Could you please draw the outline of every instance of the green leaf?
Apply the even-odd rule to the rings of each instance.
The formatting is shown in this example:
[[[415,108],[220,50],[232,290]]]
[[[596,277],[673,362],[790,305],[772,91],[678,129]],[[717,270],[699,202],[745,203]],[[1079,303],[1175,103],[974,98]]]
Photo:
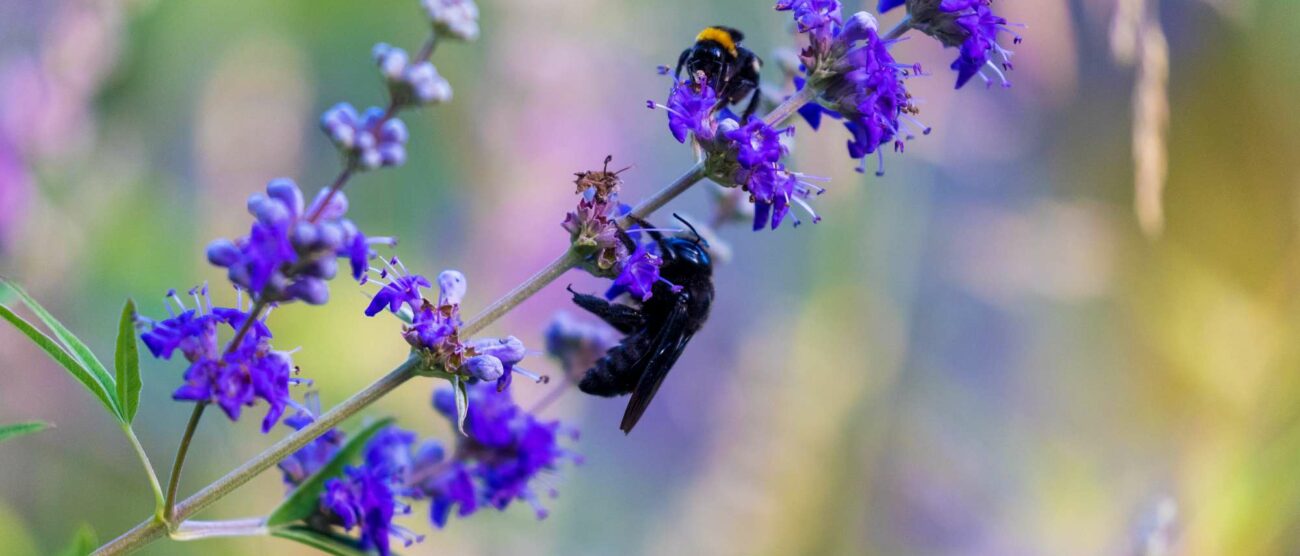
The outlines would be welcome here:
[[[291,526],[273,530],[272,535],[278,537],[295,541],[324,552],[338,556],[368,556],[369,552],[362,550],[356,540],[336,534],[322,532],[303,526]]]
[[[106,390],[111,392],[115,389],[114,380],[106,368],[86,345],[75,335],[65,327],[18,285],[4,278],[0,278],[0,282],[12,289],[35,315],[52,331],[54,335],[68,350],[72,356],[97,378],[98,382],[106,386]]]
[[[461,379],[460,375],[453,375],[451,380],[455,396],[457,415],[457,426],[459,431],[463,436],[467,436],[464,427],[469,404],[468,399],[467,383]]]
[[[99,545],[97,536],[92,528],[87,524],[83,523],[78,529],[68,547],[62,552],[62,556],[86,556],[92,553]]]
[[[116,392],[117,403],[125,423],[130,424],[137,412],[142,384],[139,371],[139,357],[134,325],[136,309],[133,300],[128,298],[123,308],[119,324],[117,343],[115,352]]]
[[[54,340],[38,330],[31,324],[16,314],[6,306],[0,305],[0,317],[8,321],[69,372],[77,380],[103,403],[107,411],[116,418],[120,419],[113,396],[109,389]]]
[[[359,455],[370,438],[380,430],[393,422],[393,418],[385,418],[367,424],[354,434],[349,435],[349,439],[321,469],[305,480],[293,491],[285,499],[267,518],[267,525],[273,528],[304,519],[312,514],[319,507],[319,498],[327,480],[342,474],[345,466]]]
[[[50,427],[48,423],[36,421],[4,425],[0,425],[0,442],[24,435],[35,433]]]

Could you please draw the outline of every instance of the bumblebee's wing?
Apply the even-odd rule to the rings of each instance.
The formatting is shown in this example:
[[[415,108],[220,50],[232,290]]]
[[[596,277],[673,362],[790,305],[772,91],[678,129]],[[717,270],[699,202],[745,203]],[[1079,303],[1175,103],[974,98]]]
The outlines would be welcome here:
[[[644,413],[660,387],[663,381],[693,336],[686,328],[688,317],[685,300],[679,300],[674,306],[663,326],[650,345],[644,369],[630,399],[619,428],[626,434],[630,432]]]

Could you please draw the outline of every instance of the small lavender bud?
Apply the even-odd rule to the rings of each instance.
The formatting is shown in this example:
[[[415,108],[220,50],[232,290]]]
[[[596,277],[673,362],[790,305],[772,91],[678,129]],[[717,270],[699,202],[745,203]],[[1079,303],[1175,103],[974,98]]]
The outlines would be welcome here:
[[[478,18],[479,14],[476,4],[471,0],[422,0],[422,4],[433,25],[435,33],[439,36],[446,35],[460,40],[469,41],[475,40],[479,34]]]
[[[470,344],[476,353],[492,355],[508,366],[512,366],[522,361],[528,352],[521,340],[513,336],[509,336],[501,339],[489,338],[475,340]]]
[[[255,193],[248,198],[247,206],[248,210],[256,219],[264,224],[274,226],[288,221],[291,217],[287,207],[277,200],[268,197],[260,193]]]
[[[461,272],[454,270],[447,270],[439,274],[437,281],[440,292],[439,301],[440,305],[461,303],[467,290],[467,282],[465,277]]]
[[[216,266],[225,268],[230,267],[238,262],[240,258],[240,251],[234,243],[227,239],[223,238],[212,241],[208,246],[206,253],[210,263]]]
[[[301,191],[293,180],[285,178],[281,178],[270,181],[266,187],[268,196],[281,202],[290,212],[295,217],[303,213],[304,203],[304,199]]]
[[[320,239],[320,234],[317,226],[311,223],[304,221],[299,221],[295,226],[290,236],[290,240],[294,247],[298,251],[307,251],[316,248]]]
[[[287,294],[293,298],[299,299],[309,304],[316,305],[321,305],[327,302],[329,296],[328,287],[325,281],[318,278],[305,277],[296,281],[287,288]]]
[[[875,32],[878,30],[878,24],[876,18],[869,13],[864,11],[859,11],[851,16],[845,24],[839,38],[842,42],[851,43],[867,39],[869,35],[868,31]]]
[[[496,357],[491,355],[478,355],[468,359],[462,367],[462,371],[480,380],[487,381],[496,381],[506,372],[502,361]]]

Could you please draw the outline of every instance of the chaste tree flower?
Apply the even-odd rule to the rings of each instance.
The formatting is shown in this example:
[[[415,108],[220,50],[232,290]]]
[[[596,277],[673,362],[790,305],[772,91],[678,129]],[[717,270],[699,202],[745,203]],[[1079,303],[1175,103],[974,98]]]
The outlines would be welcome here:
[[[372,254],[371,245],[380,243],[393,244],[392,238],[367,238],[345,217],[348,204],[343,192],[322,191],[310,207],[304,207],[302,192],[291,179],[278,179],[269,183],[264,194],[253,194],[248,201],[248,210],[256,218],[248,235],[237,240],[219,239],[207,246],[207,258],[213,264],[227,269],[228,277],[237,287],[250,292],[257,301],[272,303],[301,300],[310,304],[324,304],[328,299],[328,288],[325,282],[337,273],[337,257],[347,258],[354,278],[362,277]]]
[[[269,405],[261,431],[266,434],[279,420],[287,406],[294,404],[290,397],[289,386],[303,381],[292,376],[295,370],[288,353],[273,350],[270,345],[271,333],[263,319],[249,322],[251,315],[241,308],[213,307],[206,285],[189,291],[194,300],[195,308],[188,308],[174,290],[169,291],[165,303],[170,317],[159,322],[140,317],[140,325],[147,328],[140,337],[154,358],[170,359],[177,350],[191,363],[184,374],[185,384],[173,392],[174,400],[216,404],[233,422],[238,420],[244,407],[252,407],[259,397]],[[237,341],[224,351],[219,347],[218,332],[223,325],[233,331],[244,331]]]
[[[424,538],[393,522],[397,517],[411,513],[410,503],[428,500],[431,522],[440,529],[446,525],[453,510],[463,518],[486,506],[504,510],[516,499],[530,503],[539,519],[546,517],[535,482],[541,474],[556,471],[565,460],[580,464],[582,458],[559,445],[563,438],[577,439],[577,431],[563,426],[558,421],[545,422],[522,410],[512,400],[509,390],[501,391],[489,384],[482,383],[469,387],[470,404],[465,421],[466,436],[460,437],[451,455],[436,439],[417,443],[417,435],[391,425],[383,428],[366,442],[360,463],[345,467],[342,474],[328,479],[319,495],[317,512],[304,520],[306,526],[327,530],[336,526],[348,531],[358,528],[361,547],[386,555],[391,553],[391,538],[396,538],[408,546]],[[336,457],[346,435],[333,429],[279,464],[291,492]],[[452,391],[444,389],[435,392],[434,407],[453,424],[459,421]],[[298,429],[313,421],[318,408],[303,408],[285,423]]]
[[[630,207],[617,201],[622,182],[620,175],[625,169],[613,172],[609,171],[608,166],[613,156],[605,158],[604,169],[575,173],[576,193],[581,196],[575,210],[568,213],[562,225],[570,234],[571,247],[583,260],[583,268],[595,276],[606,277],[615,276],[629,256],[629,251],[624,241],[619,236],[618,219],[630,212]]]
[[[593,322],[577,319],[566,312],[558,312],[549,323],[543,333],[546,353],[559,361],[566,376],[575,381],[610,349],[617,345],[622,339],[611,329]]]
[[[479,15],[478,9],[473,0],[421,0],[422,5],[433,25],[435,37],[444,36],[466,41],[473,41],[478,37],[479,33],[478,19]]]
[[[378,43],[373,49],[372,54],[384,77],[388,88],[392,105],[396,108],[407,106],[426,105],[447,102],[452,99],[452,89],[449,82],[438,73],[434,65],[429,60],[419,60],[413,63],[405,50],[385,43]]]
[[[563,427],[558,421],[544,422],[514,404],[509,390],[500,390],[486,384],[470,385],[468,410],[465,420],[466,435],[457,438],[456,456],[439,475],[432,476],[428,482],[414,486],[434,501],[432,517],[434,524],[442,528],[453,506],[459,506],[459,515],[466,516],[483,504],[503,510],[514,500],[525,501],[533,507],[539,520],[547,515],[533,482],[543,473],[555,471],[564,460],[581,464],[581,458],[559,445],[564,436],[577,440],[577,431]],[[459,421],[452,391],[440,388],[434,395],[434,407],[452,423]]]
[[[930,130],[914,118],[918,111],[905,87],[904,79],[921,71],[920,66],[899,64],[888,50],[898,39],[886,40],[878,34],[875,18],[865,12],[858,12],[839,25],[839,18],[827,18],[820,35],[809,34],[810,45],[800,54],[804,65],[804,75],[795,79],[796,88],[813,87],[820,91],[817,101],[801,108],[800,113],[813,129],[819,129],[822,115],[842,120],[851,137],[847,144],[850,157],[861,161],[857,171],[865,172],[867,155],[876,154],[878,161],[876,175],[883,175],[883,146],[890,144],[900,153],[904,148],[904,140],[912,138],[911,128],[916,127],[925,135]],[[796,3],[792,9],[798,21],[807,3]]]
[[[460,304],[466,292],[467,284],[463,274],[453,270],[444,271],[437,279],[439,294],[436,303],[425,298],[421,290],[432,287],[432,282],[420,275],[409,273],[402,262],[395,257],[387,262],[384,270],[372,269],[383,284],[364,311],[369,318],[387,310],[410,323],[403,328],[403,338],[426,359],[429,365],[478,381],[495,381],[501,389],[508,387],[515,372],[544,383],[545,379],[518,366],[528,352],[516,337],[477,339],[462,343],[459,329],[463,323],[460,316]]]
[[[1013,52],[997,44],[999,35],[1004,32],[1012,35],[1014,44],[1022,43],[1022,37],[1010,29],[1011,25],[1006,19],[995,14],[992,9],[992,0],[880,0],[879,9],[882,13],[905,4],[911,20],[910,26],[941,42],[946,47],[958,48],[959,52],[958,58],[950,66],[957,74],[956,88],[960,89],[974,76],[978,75],[990,86],[993,80],[983,71],[988,69],[1001,83],[1003,87],[1011,87],[1003,71],[1012,69],[1011,58]]]
[[[347,166],[359,170],[372,170],[380,167],[401,166],[406,159],[407,128],[401,120],[392,116],[391,112],[378,107],[371,107],[362,115],[350,104],[345,102],[328,109],[322,116],[320,123],[323,130],[342,155]]]

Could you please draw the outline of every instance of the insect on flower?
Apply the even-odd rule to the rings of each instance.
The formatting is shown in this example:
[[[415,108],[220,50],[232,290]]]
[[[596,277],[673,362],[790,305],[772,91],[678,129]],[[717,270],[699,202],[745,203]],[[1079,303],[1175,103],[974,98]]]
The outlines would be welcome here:
[[[696,82],[709,85],[718,95],[718,103],[714,110],[729,104],[739,104],[746,96],[752,96],[741,118],[742,122],[754,114],[758,107],[760,95],[758,91],[759,77],[762,60],[750,50],[740,45],[744,35],[738,29],[722,26],[712,26],[704,29],[697,35],[695,43],[680,54],[675,73],[680,80],[682,68],[686,69],[690,78]]]
[[[675,363],[693,336],[707,320],[714,292],[711,259],[698,233],[691,239],[668,237],[642,223],[658,251],[657,256],[650,254],[644,246],[638,246],[615,285],[625,284],[629,292],[643,291],[645,295],[635,296],[632,304],[611,303],[600,297],[573,292],[573,302],[604,320],[626,336],[591,367],[578,384],[584,393],[607,397],[632,394],[619,428],[628,434],[642,416]],[[626,232],[620,234],[625,240],[632,241]]]

